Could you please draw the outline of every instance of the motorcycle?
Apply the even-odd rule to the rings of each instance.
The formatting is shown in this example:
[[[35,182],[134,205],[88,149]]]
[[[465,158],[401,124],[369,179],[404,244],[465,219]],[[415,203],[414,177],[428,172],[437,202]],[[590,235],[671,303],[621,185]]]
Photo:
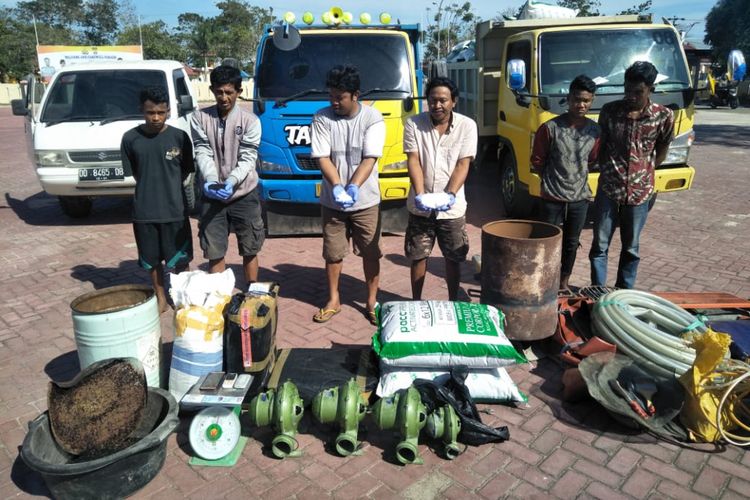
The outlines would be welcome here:
[[[729,54],[727,62],[727,72],[714,77],[713,72],[708,75],[708,83],[710,91],[710,104],[711,108],[728,105],[732,109],[736,109],[739,105],[738,90],[739,82],[744,79],[746,72],[746,65],[744,56],[740,50],[732,50]]]
[[[723,74],[719,78],[715,78],[711,75],[709,75],[709,87],[711,91],[709,104],[713,110],[719,106],[728,106],[732,109],[736,109],[739,105],[738,90],[739,81],[729,81]]]

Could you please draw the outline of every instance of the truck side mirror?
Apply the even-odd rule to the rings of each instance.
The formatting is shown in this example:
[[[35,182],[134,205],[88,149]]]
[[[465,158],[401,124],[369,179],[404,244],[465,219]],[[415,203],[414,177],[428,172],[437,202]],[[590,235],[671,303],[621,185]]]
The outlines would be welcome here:
[[[514,91],[520,91],[526,87],[526,73],[525,62],[520,59],[513,59],[508,61],[506,73],[508,86]]]
[[[409,96],[404,99],[403,103],[404,109],[407,112],[411,112],[414,107],[414,98],[411,96]]]
[[[14,99],[10,101],[13,115],[21,116],[25,116],[29,114],[29,110],[25,105],[25,99]]]
[[[301,44],[301,37],[298,29],[294,26],[285,22],[280,25],[275,26],[273,29],[272,42],[277,49],[284,51],[290,51],[295,49]]]
[[[195,106],[193,98],[191,95],[180,95],[178,106],[179,114],[186,114],[194,110]]]

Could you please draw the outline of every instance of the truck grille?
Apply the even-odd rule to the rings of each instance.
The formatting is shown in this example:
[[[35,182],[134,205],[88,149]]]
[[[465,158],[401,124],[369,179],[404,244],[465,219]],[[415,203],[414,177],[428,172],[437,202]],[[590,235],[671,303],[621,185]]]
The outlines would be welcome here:
[[[121,161],[121,152],[118,150],[108,150],[104,151],[78,151],[68,152],[71,162],[82,163],[117,162]]]
[[[314,171],[318,171],[319,169],[316,158],[311,158],[309,154],[296,154],[296,161],[299,168],[303,170]]]

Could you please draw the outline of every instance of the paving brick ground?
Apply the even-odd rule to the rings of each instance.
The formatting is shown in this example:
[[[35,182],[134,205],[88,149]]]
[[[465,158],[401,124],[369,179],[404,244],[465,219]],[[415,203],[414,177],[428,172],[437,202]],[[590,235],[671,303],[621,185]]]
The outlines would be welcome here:
[[[168,439],[168,455],[162,472],[136,496],[140,498],[244,498],[261,495],[265,498],[385,498],[548,497],[571,498],[733,498],[749,496],[748,468],[750,457],[738,448],[715,449],[705,445],[686,450],[619,427],[594,403],[569,404],[560,402],[560,367],[547,359],[509,370],[514,380],[530,395],[528,409],[481,405],[488,424],[509,426],[511,441],[470,449],[454,461],[445,461],[423,444],[424,466],[393,466],[389,451],[395,440],[368,427],[363,456],[342,459],[327,452],[318,436],[302,432],[303,458],[276,461],[263,449],[272,435],[265,429],[254,429],[238,465],[232,469],[194,468],[187,464],[189,448],[184,425]],[[81,293],[117,284],[146,282],[146,275],[137,267],[127,200],[99,200],[90,219],[74,221],[62,215],[55,199],[42,193],[23,152],[23,121],[0,108],[0,180],[4,195],[0,208],[0,498],[49,495],[39,475],[28,469],[18,455],[28,422],[45,409],[48,379],[66,380],[78,371],[69,302]],[[698,140],[691,156],[698,173],[692,191],[660,196],[643,234],[639,288],[657,290],[725,291],[750,298],[750,182],[747,170],[749,110],[698,111]],[[360,265],[352,257],[346,260],[342,281],[343,313],[323,326],[309,321],[325,294],[319,237],[268,239],[261,256],[261,279],[281,282],[279,347],[326,347],[336,343],[366,344],[373,330],[362,315],[364,287]],[[494,175],[485,171],[472,173],[469,185],[469,230],[473,253],[480,253],[481,224],[503,217]],[[409,297],[408,273],[400,237],[385,237],[381,301]],[[430,259],[425,297],[446,298],[440,259]],[[588,266],[585,257],[592,236],[588,227],[572,283],[580,286],[588,282]],[[463,269],[464,289],[479,289],[468,263]],[[163,315],[163,336],[167,343],[172,338],[170,317]],[[240,262],[235,252],[228,261]]]

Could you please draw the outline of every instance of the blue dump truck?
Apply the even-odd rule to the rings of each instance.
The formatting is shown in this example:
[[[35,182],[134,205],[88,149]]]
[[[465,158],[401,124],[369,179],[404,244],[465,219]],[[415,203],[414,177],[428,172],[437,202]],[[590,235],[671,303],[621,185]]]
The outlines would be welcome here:
[[[403,132],[405,120],[420,111],[419,95],[422,85],[419,33],[419,25],[391,24],[387,15],[381,15],[380,25],[370,25],[367,13],[360,16],[361,24],[351,24],[352,15],[334,8],[322,16],[324,24],[315,26],[308,12],[303,18],[309,25],[297,27],[287,22],[267,28],[259,43],[255,68],[254,111],[260,118],[263,130],[258,167],[268,235],[320,234],[321,230],[319,200],[322,176],[316,160],[311,158],[311,122],[315,112],[329,104],[325,83],[327,71],[335,65],[350,64],[358,67],[361,74],[360,103],[377,108],[385,118],[387,133],[383,155],[378,164],[382,202],[383,228],[384,232],[403,232],[407,219],[405,203],[409,188],[406,156],[403,151]]]

